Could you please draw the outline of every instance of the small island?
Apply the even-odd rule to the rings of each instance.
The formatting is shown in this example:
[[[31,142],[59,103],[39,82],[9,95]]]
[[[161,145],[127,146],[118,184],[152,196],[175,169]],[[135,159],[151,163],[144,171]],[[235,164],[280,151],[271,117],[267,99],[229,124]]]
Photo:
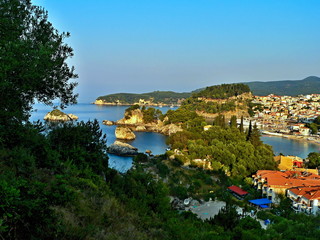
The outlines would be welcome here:
[[[44,120],[49,121],[71,121],[79,119],[77,118],[79,117],[73,114],[67,114],[57,109],[52,110],[54,111],[49,112],[45,115]]]

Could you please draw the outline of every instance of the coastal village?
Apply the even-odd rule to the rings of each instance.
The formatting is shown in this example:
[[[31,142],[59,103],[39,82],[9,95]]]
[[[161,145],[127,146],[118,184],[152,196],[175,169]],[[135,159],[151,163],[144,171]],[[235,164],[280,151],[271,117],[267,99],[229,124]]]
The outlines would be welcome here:
[[[252,176],[253,180],[253,185],[256,189],[261,191],[265,202],[264,204],[255,204],[261,209],[271,206],[265,203],[275,204],[279,204],[281,196],[285,196],[292,201],[292,209],[296,212],[303,212],[309,214],[318,214],[320,205],[320,178],[318,169],[309,169],[304,167],[307,160],[296,156],[286,156],[280,155],[273,158],[278,164],[279,171],[263,170],[259,170]],[[308,125],[314,121],[320,114],[320,94],[300,95],[296,97],[288,96],[279,96],[271,94],[267,96],[254,96],[253,104],[256,104],[255,111],[255,115],[250,119],[260,128],[262,133],[275,136],[298,139],[319,143],[320,138],[318,131],[314,132]],[[236,189],[231,191],[238,197],[243,197],[243,189]]]
[[[288,96],[279,96],[271,94],[267,96],[255,96],[252,103],[256,104],[255,110],[255,114],[253,118],[256,122],[259,128],[262,129],[264,134],[278,135],[278,136],[298,138],[305,138],[311,141],[318,141],[320,136],[305,125],[312,123],[320,114],[320,94],[300,95],[296,97]]]

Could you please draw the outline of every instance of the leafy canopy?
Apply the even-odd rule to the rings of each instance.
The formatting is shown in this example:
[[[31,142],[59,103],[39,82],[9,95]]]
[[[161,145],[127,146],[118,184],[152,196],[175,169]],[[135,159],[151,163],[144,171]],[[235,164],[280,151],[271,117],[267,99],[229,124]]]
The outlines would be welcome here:
[[[66,60],[73,55],[73,49],[63,42],[66,37],[69,37],[70,33],[59,33],[48,20],[48,16],[46,11],[40,7],[31,5],[30,0],[0,0],[0,7],[0,89],[1,95],[0,116],[1,122],[6,120],[10,121],[14,120],[21,121],[27,119],[35,99],[46,104],[52,104],[52,100],[56,99],[60,99],[62,107],[71,103],[76,103],[76,95],[72,92],[77,84],[68,80],[78,77],[74,72],[74,68],[67,65]]]

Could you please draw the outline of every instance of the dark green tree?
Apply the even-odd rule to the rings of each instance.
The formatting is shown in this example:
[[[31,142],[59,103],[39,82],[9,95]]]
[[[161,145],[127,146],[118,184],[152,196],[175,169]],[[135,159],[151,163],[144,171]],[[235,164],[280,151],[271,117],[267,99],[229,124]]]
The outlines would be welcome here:
[[[252,123],[250,119],[249,126],[247,134],[247,142],[250,138],[252,133]]]
[[[241,120],[239,128],[239,130],[242,134],[244,131],[244,121],[243,116],[241,116]]]
[[[225,207],[222,208],[219,212],[214,218],[209,220],[210,223],[214,225],[218,225],[222,226],[225,230],[231,230],[235,227],[236,227],[239,222],[240,218],[240,215],[237,213],[236,208],[236,207],[227,202]]]
[[[260,145],[262,145],[262,141],[260,140],[261,134],[256,124],[257,123],[255,123],[251,132],[250,137],[249,135],[249,140],[252,144],[252,145],[256,147]]]
[[[59,33],[48,20],[47,12],[41,8],[31,4],[30,0],[1,0],[0,5],[0,88],[1,95],[0,114],[0,123],[27,120],[34,101],[37,100],[46,104],[51,104],[53,99],[59,99],[61,102],[61,107],[76,102],[76,97],[73,93],[76,83],[68,81],[78,76],[74,73],[74,68],[67,65],[67,59],[73,56],[73,49],[64,43],[64,39],[70,35],[69,33]]]
[[[234,115],[233,115],[230,120],[230,127],[237,127],[237,117]]]
[[[312,152],[308,154],[308,158],[306,159],[308,159],[307,166],[310,168],[318,168],[320,165],[320,153],[314,152]]]

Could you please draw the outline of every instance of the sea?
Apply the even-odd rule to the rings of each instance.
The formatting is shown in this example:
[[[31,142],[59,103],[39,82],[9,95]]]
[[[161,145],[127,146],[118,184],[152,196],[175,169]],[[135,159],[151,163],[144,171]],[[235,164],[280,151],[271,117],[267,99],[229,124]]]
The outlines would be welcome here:
[[[116,126],[107,126],[102,124],[103,119],[104,120],[116,121],[124,117],[124,111],[130,106],[115,106],[97,105],[89,103],[79,103],[75,105],[69,106],[62,111],[68,114],[71,113],[79,117],[78,121],[85,121],[97,119],[103,132],[107,135],[107,146],[111,145],[116,140],[115,133]],[[136,139],[132,141],[125,141],[128,143],[137,148],[139,152],[144,152],[147,150],[151,150],[153,155],[164,154],[168,146],[166,142],[167,137],[159,133],[147,132],[135,132]],[[121,172],[125,172],[132,167],[132,157],[126,157],[109,154],[109,167],[113,168]],[[34,109],[29,120],[34,121],[43,120],[44,116],[49,112],[53,110],[53,107],[38,103],[33,106]],[[163,106],[154,108],[159,109],[165,114],[169,109],[174,110],[178,107],[171,107]]]
[[[113,106],[97,105],[89,103],[78,103],[78,104],[70,106],[63,110],[66,113],[72,113],[79,117],[79,121],[85,121],[97,119],[103,132],[107,135],[107,145],[111,145],[116,140],[115,131],[116,126],[107,126],[102,124],[103,119],[104,120],[116,121],[124,117],[125,110],[129,106]],[[278,137],[264,135],[260,138],[263,142],[272,146],[275,154],[276,155],[281,154],[298,156],[302,158],[306,158],[310,152],[320,152],[320,145],[315,143]],[[167,146],[166,141],[167,137],[159,133],[145,132],[136,132],[136,140],[126,142],[139,149],[139,152],[144,152],[147,150],[151,150],[154,155],[162,154],[165,153]],[[109,166],[121,172],[125,172],[132,167],[132,157],[126,157],[109,154]],[[43,117],[49,112],[52,111],[52,107],[41,104],[34,104],[34,110],[30,118],[31,121],[36,121],[40,120],[43,121]],[[165,113],[170,109],[175,110],[177,107],[172,108],[163,106],[165,107],[155,107]]]

